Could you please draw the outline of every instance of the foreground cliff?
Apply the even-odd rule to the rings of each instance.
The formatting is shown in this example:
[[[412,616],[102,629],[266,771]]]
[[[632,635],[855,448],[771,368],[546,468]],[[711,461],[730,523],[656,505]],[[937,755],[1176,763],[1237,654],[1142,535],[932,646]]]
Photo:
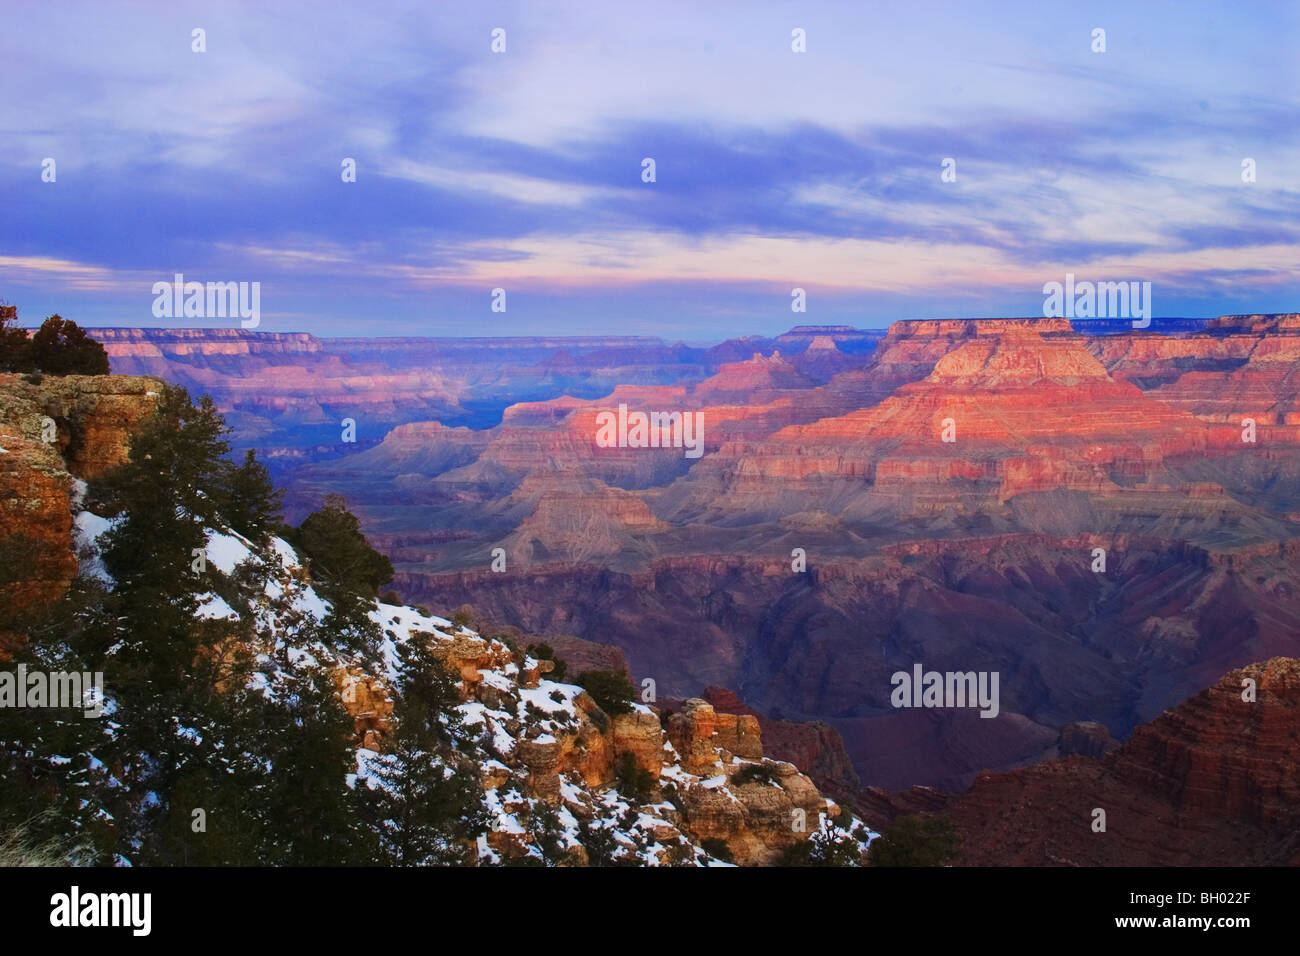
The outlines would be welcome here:
[[[126,460],[130,434],[151,411],[164,383],[149,377],[101,376],[53,376],[0,374],[0,547],[6,548],[3,575],[0,579],[0,608],[12,615],[38,610],[61,598],[77,572],[73,520],[78,483],[101,476],[109,468]]]

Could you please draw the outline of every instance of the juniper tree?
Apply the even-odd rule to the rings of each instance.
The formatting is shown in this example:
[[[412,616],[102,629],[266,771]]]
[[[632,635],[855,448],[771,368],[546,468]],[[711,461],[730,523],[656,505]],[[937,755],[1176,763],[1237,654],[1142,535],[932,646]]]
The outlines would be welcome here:
[[[961,854],[960,838],[952,821],[945,816],[929,816],[918,814],[911,814],[899,818],[880,832],[880,836],[872,841],[869,852],[869,863],[873,866],[946,866]]]
[[[610,670],[589,670],[578,676],[575,680],[592,698],[607,715],[614,716],[631,712],[635,695],[635,691],[624,672]]]
[[[392,579],[393,567],[389,559],[372,548],[361,533],[359,520],[347,508],[346,500],[341,495],[331,494],[326,496],[324,507],[306,517],[299,527],[289,531],[291,543],[307,558],[313,578],[329,590],[343,590],[371,597],[378,596],[380,587]]]
[[[31,371],[34,367],[31,360],[29,331],[16,324],[17,320],[16,310],[0,299],[0,372],[22,372]]]
[[[100,343],[89,337],[87,333],[74,322],[55,314],[47,318],[31,338],[28,350],[30,364],[41,371],[55,375],[108,375],[110,368],[106,351]]]

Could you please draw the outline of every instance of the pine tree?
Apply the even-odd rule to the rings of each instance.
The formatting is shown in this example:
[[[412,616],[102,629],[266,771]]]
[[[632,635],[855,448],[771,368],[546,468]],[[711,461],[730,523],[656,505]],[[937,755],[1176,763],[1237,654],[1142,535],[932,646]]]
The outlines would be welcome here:
[[[334,639],[334,646],[372,657],[377,654],[382,631],[369,615],[381,586],[392,579],[393,567],[389,559],[372,548],[361,533],[359,520],[347,510],[345,498],[332,494],[326,497],[325,506],[307,517],[297,529],[286,529],[286,537],[307,563],[315,588],[330,605],[330,613],[324,624]]]
[[[284,492],[274,487],[267,468],[257,460],[254,449],[247,449],[242,465],[230,467],[225,473],[221,508],[229,526],[256,544],[264,544],[269,537],[280,533],[283,527],[281,511]]]
[[[365,817],[378,836],[383,861],[398,865],[423,865],[465,862],[471,842],[486,829],[487,822],[478,775],[478,752],[476,739],[463,725],[458,711],[459,693],[456,681],[432,653],[431,635],[417,633],[398,647],[398,682],[393,715],[396,726],[383,752],[369,760],[369,780],[357,781]]]
[[[328,588],[353,592],[371,598],[377,596],[381,587],[392,579],[393,567],[388,558],[371,548],[360,530],[360,522],[347,508],[346,500],[340,495],[332,494],[326,496],[323,508],[309,515],[291,535],[290,541],[307,558],[314,581],[320,581]]]
[[[355,798],[345,781],[355,766],[352,721],[343,707],[330,675],[322,667],[299,661],[292,668],[279,671],[270,690],[275,704],[266,709],[266,745],[263,751],[270,773],[256,800],[264,838],[260,862],[275,865],[338,865],[368,862],[374,851],[357,813]]]
[[[115,735],[99,759],[114,770],[120,784],[111,795],[119,854],[134,861],[182,862],[186,856],[164,838],[177,807],[168,800],[210,763],[221,744],[220,727],[228,722],[227,702],[218,691],[220,672],[209,651],[230,634],[226,625],[197,619],[198,595],[213,589],[222,577],[218,569],[206,565],[207,528],[219,526],[217,502],[226,444],[224,422],[207,395],[194,406],[183,388],[165,387],[154,414],[131,440],[128,460],[92,484],[87,501],[90,511],[116,518],[114,526],[99,539],[100,557],[114,583],[86,613],[74,646],[91,667],[104,671],[109,693],[117,705]]]
[[[129,459],[91,485],[87,504],[98,514],[122,518],[100,540],[101,559],[114,582],[115,614],[132,624],[105,638],[116,647],[118,664],[137,667],[141,678],[173,683],[182,677],[197,651],[193,625],[198,595],[212,588],[203,554],[207,541],[206,529],[220,526],[218,504],[227,445],[225,424],[208,395],[194,406],[183,388],[168,385],[161,394],[155,414],[130,442]]]

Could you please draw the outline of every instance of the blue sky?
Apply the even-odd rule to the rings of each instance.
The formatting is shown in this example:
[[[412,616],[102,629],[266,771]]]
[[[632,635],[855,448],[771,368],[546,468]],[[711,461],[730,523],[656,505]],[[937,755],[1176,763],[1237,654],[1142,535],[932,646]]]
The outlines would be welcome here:
[[[156,320],[151,286],[180,272],[193,281],[260,281],[263,331],[307,330],[321,335],[642,333],[692,341],[778,332],[800,322],[881,326],[899,318],[1041,314],[1044,282],[1078,279],[1151,281],[1156,316],[1300,310],[1300,3],[1172,3],[465,3],[0,3],[0,292],[30,325],[54,311],[87,325],[211,325],[222,320]],[[793,287],[807,290],[807,313],[790,312]],[[494,287],[506,288],[507,312],[489,311]],[[341,182],[342,158],[357,160],[357,182]],[[207,53],[191,52],[192,28],[205,29]],[[657,182],[641,182],[642,158],[655,159]],[[506,29],[506,52],[491,52],[491,31]],[[1255,159],[1257,182],[1242,183],[1241,161]],[[807,53],[791,51],[793,29],[805,30]],[[41,182],[44,158],[56,160],[56,182]],[[941,181],[941,162],[956,160],[956,182]],[[1106,30],[1106,53],[1092,52],[1095,27]]]

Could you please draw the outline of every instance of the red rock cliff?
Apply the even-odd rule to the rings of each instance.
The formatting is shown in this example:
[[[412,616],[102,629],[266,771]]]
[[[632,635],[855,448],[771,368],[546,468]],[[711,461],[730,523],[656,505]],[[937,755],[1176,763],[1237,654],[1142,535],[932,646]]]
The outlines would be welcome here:
[[[164,383],[152,378],[116,376],[45,376],[38,385],[15,373],[0,376],[0,531],[0,543],[15,553],[0,589],[0,614],[15,615],[56,601],[65,593],[77,571],[72,535],[74,479],[92,480],[127,458],[129,437],[152,410]],[[0,632],[10,631],[11,620],[0,620]]]

